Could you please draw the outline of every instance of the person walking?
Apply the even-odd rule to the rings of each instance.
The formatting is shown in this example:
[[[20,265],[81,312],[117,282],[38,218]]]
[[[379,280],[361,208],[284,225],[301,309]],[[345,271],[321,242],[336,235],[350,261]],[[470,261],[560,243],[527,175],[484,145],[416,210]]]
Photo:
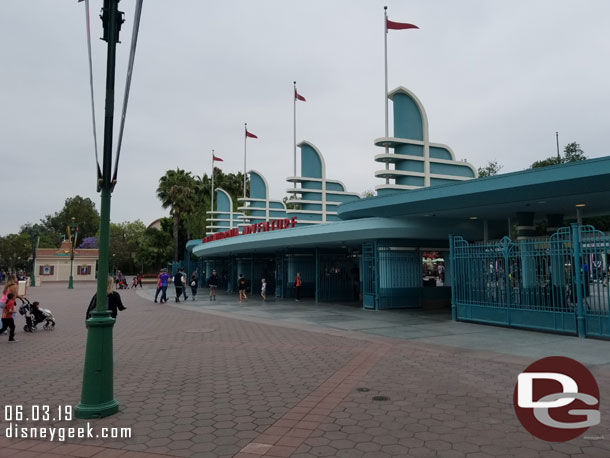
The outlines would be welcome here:
[[[198,287],[198,280],[197,276],[194,272],[191,276],[190,283],[192,295],[191,294],[192,300],[193,301],[195,301]]]
[[[175,287],[175,293],[176,295],[175,300],[177,303],[180,302],[180,296],[182,295],[183,291],[183,278],[182,273],[180,268],[176,273],[173,278],[173,282]]]
[[[243,274],[239,274],[238,285],[240,302],[241,304],[242,300],[243,300],[247,302],[246,289],[247,283],[245,278]]]
[[[266,302],[266,295],[267,283],[265,278],[262,278],[261,281],[261,296],[264,302],[265,300]]]
[[[208,280],[208,285],[210,290],[209,295],[209,299],[210,301],[214,300],[215,302],[216,298],[216,292],[218,285],[218,279],[217,272],[214,268],[210,277]]]
[[[157,299],[159,294],[161,291],[161,278],[162,270],[160,270],[157,276],[157,280],[156,289],[155,295],[154,302],[157,303]]]
[[[180,268],[179,271],[180,272],[182,276],[183,292],[184,299],[185,301],[188,299],[187,292],[187,275],[184,269],[185,268]]]
[[[142,288],[143,288],[142,279],[142,274],[139,272],[137,275],[137,285],[141,286],[139,287]]]
[[[167,302],[167,297],[166,293],[167,293],[168,284],[170,277],[169,273],[168,273],[166,268],[163,268],[160,275],[160,279],[161,295],[160,302],[163,303]]]
[[[298,273],[296,274],[295,285],[295,299],[296,301],[300,301],[300,297],[301,291],[302,282],[301,278],[300,273]]]
[[[15,333],[15,325],[13,315],[15,311],[15,293],[9,292],[5,303],[3,307],[1,317],[2,327],[0,330],[0,334],[3,334],[8,328],[9,332],[8,342],[17,342],[14,337]]]
[[[113,290],[113,285],[114,281],[112,276],[108,276],[107,287],[106,292],[107,294],[108,310],[111,311],[111,317],[116,319],[119,311],[127,310],[123,304],[119,293]],[[87,310],[86,317],[87,321],[91,316],[91,314],[95,309],[97,305],[96,300],[97,293],[95,293],[91,300]]]

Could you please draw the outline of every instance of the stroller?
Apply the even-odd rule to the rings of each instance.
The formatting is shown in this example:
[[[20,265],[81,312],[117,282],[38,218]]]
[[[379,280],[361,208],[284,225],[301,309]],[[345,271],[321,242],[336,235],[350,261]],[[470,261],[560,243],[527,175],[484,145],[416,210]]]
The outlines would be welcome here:
[[[43,329],[46,330],[53,330],[55,326],[55,321],[52,312],[48,309],[40,308],[38,302],[31,303],[26,297],[21,298],[22,304],[19,309],[19,313],[26,316],[26,324],[24,327],[24,332],[33,332],[37,330],[37,325],[44,322]]]

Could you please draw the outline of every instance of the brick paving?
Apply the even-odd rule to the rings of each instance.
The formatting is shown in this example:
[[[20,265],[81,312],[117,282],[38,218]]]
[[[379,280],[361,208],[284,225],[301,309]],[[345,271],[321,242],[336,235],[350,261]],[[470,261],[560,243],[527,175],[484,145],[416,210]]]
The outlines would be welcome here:
[[[91,422],[93,427],[132,427],[131,439],[68,439],[64,442],[5,438],[6,421],[0,423],[0,457],[139,457],[164,456],[257,458],[262,456],[305,458],[327,456],[350,458],[401,457],[481,458],[488,457],[610,457],[610,435],[606,432],[610,411],[604,402],[610,394],[610,372],[605,365],[591,367],[601,388],[602,424],[589,430],[584,437],[559,445],[537,440],[523,429],[513,413],[512,394],[517,374],[536,358],[430,344],[347,331],[207,311],[204,307],[189,309],[154,303],[131,290],[120,293],[128,309],[119,315],[115,329],[115,397],[121,405],[119,414]],[[96,286],[79,284],[71,291],[64,285],[49,284],[30,290],[29,297],[52,309],[58,322],[55,332],[17,333],[18,343],[10,344],[0,335],[2,405],[23,404],[27,413],[32,405],[76,405],[80,398],[85,337],[84,311]],[[85,420],[30,422],[26,426],[84,426]],[[18,330],[23,327],[23,319],[18,317]],[[259,307],[254,300],[247,307]],[[380,395],[387,400],[373,400]]]

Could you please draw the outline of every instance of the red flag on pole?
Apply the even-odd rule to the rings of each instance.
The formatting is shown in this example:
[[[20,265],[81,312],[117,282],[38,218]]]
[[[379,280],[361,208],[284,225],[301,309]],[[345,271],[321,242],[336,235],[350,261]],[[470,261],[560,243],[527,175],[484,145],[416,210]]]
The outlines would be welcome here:
[[[246,137],[253,138],[257,138],[255,139],[259,138],[254,134],[246,130],[245,133]]]
[[[389,20],[390,19],[386,19],[387,30],[388,29],[398,30],[407,29],[419,29],[419,27],[413,24],[405,23],[394,22]]]
[[[213,154],[213,161],[222,161],[224,160],[218,157],[214,155],[216,154]]]
[[[295,100],[306,101],[305,97],[304,97],[297,92],[295,88],[294,94]]]

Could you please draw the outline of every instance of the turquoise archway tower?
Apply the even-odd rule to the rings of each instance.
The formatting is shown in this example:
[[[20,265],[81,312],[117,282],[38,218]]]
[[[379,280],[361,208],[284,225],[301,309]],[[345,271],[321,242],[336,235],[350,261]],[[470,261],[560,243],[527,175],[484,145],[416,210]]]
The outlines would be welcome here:
[[[384,137],[376,139],[374,145],[382,147],[387,147],[394,152],[378,154],[374,157],[376,162],[389,163],[392,168],[376,171],[375,177],[387,179],[394,182],[375,186],[379,196],[404,190],[409,190],[476,178],[477,172],[474,166],[466,162],[456,160],[453,152],[449,146],[443,144],[430,142],[427,115],[420,100],[410,91],[403,87],[398,87],[387,95],[393,102],[394,130],[394,137]]]
[[[301,177],[288,177],[287,181],[296,185],[286,190],[291,196],[286,203],[293,204],[298,208],[286,210],[289,217],[296,216],[300,224],[317,224],[340,220],[337,216],[337,207],[343,203],[359,200],[359,194],[346,191],[345,186],[341,181],[326,179],[326,165],[323,156],[316,146],[309,142],[303,141],[298,146],[301,151]]]

